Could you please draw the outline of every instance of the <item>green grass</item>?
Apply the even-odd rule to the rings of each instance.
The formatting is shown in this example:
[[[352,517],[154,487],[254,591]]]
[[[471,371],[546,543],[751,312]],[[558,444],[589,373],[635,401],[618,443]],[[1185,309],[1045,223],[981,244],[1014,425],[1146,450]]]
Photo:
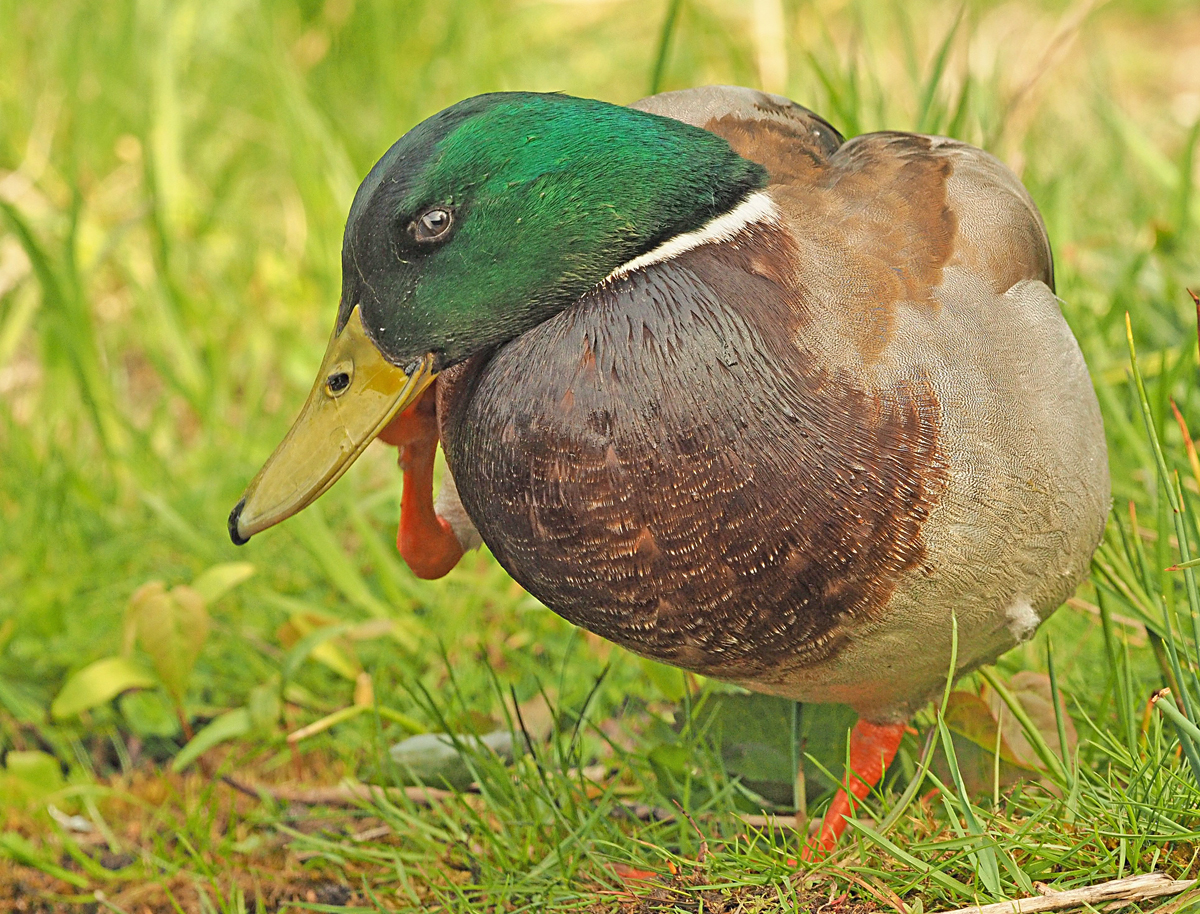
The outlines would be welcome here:
[[[635,909],[629,891],[649,910],[809,910],[848,891],[847,903],[928,911],[1151,870],[1196,874],[1200,840],[1200,740],[1146,703],[1167,682],[1193,722],[1200,707],[1197,591],[1190,572],[1162,571],[1200,550],[1200,480],[1170,402],[1194,432],[1200,429],[1195,309],[1185,287],[1200,288],[1200,219],[1197,196],[1200,84],[1186,44],[1197,40],[1189,3],[1110,2],[1081,17],[1067,3],[755,4],[663,0],[650,15],[642,4],[311,0],[73,3],[0,1],[0,470],[0,902],[39,896],[45,910],[73,910],[101,890],[103,910],[237,911],[346,902],[368,911],[438,904],[453,910]],[[1058,293],[1097,382],[1110,450],[1115,510],[1090,583],[1027,644],[957,690],[994,696],[1022,670],[1045,671],[1070,720],[1050,712],[1028,722],[1025,765],[1045,774],[1017,782],[971,732],[970,700],[923,712],[887,787],[837,855],[816,868],[796,867],[796,833],[750,827],[735,816],[764,806],[747,764],[713,748],[727,693],[631,656],[565,624],[524,593],[484,554],[434,584],[412,579],[393,548],[399,476],[383,448],[371,449],[319,505],[237,551],[224,534],[225,514],[284,431],[312,381],[337,305],[341,228],[358,179],[397,136],[424,116],[473,93],[501,89],[559,90],[626,103],[649,91],[716,82],[765,86],[820,111],[847,134],[885,127],[945,132],[983,145],[1017,168],[1043,211],[1057,254]],[[286,787],[334,783],[344,775],[383,786],[405,782],[386,748],[417,731],[478,732],[529,730],[529,746],[511,765],[464,747],[478,790],[426,806],[398,791],[351,807],[288,802]],[[798,723],[813,751],[808,794],[816,803],[836,771],[845,717],[815,710]],[[151,631],[129,601],[149,581],[196,587],[161,599]],[[70,708],[63,685],[120,691],[121,675],[151,687]],[[187,731],[235,737],[186,767]],[[233,791],[217,774],[270,787],[258,800]],[[1128,311],[1143,387],[1131,381]],[[125,658],[92,678],[76,675],[105,658]],[[630,881],[631,870],[663,874],[657,883]],[[927,733],[941,749],[921,762]]]

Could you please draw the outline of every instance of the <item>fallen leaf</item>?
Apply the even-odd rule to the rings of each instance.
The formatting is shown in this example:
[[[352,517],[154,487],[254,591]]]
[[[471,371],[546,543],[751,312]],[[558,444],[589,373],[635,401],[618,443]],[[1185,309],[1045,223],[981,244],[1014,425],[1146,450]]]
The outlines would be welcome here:
[[[494,753],[506,762],[512,761],[514,754],[513,734],[507,730],[498,730],[480,737],[472,735],[460,735],[454,738],[446,734],[416,734],[392,746],[388,754],[411,783],[440,787],[447,784],[456,789],[464,789],[476,779],[469,763],[469,756],[486,751]]]
[[[1040,672],[1027,670],[1016,673],[1008,684],[1009,690],[1019,702],[1049,747],[1058,754],[1062,754],[1049,676]],[[1028,767],[1040,769],[1044,767],[1014,716],[1006,710],[1004,722],[1005,738],[1017,759]],[[1059,710],[1062,716],[1067,745],[1066,750],[1068,757],[1073,756],[1078,740],[1077,732],[1067,710],[1060,690]],[[998,695],[985,687],[982,693],[993,714],[997,714],[1002,702]]]

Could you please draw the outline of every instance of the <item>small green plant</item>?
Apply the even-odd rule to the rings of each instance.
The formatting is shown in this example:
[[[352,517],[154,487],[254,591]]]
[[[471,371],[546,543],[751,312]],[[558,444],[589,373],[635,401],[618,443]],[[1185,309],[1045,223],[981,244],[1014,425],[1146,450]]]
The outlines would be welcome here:
[[[172,706],[182,732],[189,740],[194,735],[185,705],[191,675],[207,639],[210,625],[208,606],[255,573],[251,564],[235,562],[213,566],[194,580],[191,586],[179,585],[168,590],[162,582],[151,581],[138,588],[129,599],[124,616],[124,640],[122,654],[95,660],[66,679],[50,707],[52,718],[59,720],[76,717],[121,696],[123,716],[135,731],[149,736],[170,733],[174,728],[162,725],[161,705],[153,698],[133,692],[161,687]],[[138,648],[150,661],[153,671],[147,670],[135,653]]]

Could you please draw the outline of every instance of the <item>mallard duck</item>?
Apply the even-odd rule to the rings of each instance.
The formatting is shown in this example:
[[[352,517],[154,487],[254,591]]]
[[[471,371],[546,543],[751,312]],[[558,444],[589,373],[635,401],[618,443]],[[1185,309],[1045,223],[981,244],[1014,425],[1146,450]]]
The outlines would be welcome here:
[[[1057,304],[1047,232],[1026,189],[997,158],[951,138],[877,132],[845,141],[825,119],[785,98],[743,88],[711,87],[656,95],[627,107],[558,94],[496,93],[463,100],[412,128],[371,169],[350,207],[342,255],[343,287],[336,325],[314,387],[295,425],[229,516],[229,535],[239,544],[318,498],[376,436],[398,446],[405,479],[398,547],[419,575],[438,577],[479,537],[513,578],[558,614],[641,655],[754,690],[806,702],[846,702],[861,715],[851,735],[849,793],[863,798],[894,755],[909,717],[945,683],[957,627],[957,673],[969,672],[1024,639],[1076,588],[1102,535],[1110,494],[1102,420],[1083,358]],[[824,818],[818,847],[833,847],[853,803],[843,790]],[[434,506],[431,466],[440,439],[451,477]]]

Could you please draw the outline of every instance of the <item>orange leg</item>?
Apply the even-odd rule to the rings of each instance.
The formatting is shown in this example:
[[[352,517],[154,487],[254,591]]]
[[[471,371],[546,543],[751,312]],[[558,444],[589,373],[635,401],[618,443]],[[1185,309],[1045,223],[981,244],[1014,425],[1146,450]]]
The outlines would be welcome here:
[[[397,547],[402,557],[417,577],[431,579],[442,577],[456,565],[464,553],[449,523],[435,512],[432,499],[433,469],[438,437],[435,393],[432,385],[418,401],[394,419],[378,436],[381,440],[398,448],[400,466],[403,471],[401,518],[397,536]]]
[[[847,773],[849,793],[844,785],[836,795],[826,814],[815,846],[806,844],[802,855],[805,860],[813,859],[831,851],[846,828],[846,821],[852,811],[853,804],[850,794],[857,800],[862,800],[879,781],[896,754],[907,725],[903,723],[876,724],[860,719],[851,732],[849,758],[851,771]]]

